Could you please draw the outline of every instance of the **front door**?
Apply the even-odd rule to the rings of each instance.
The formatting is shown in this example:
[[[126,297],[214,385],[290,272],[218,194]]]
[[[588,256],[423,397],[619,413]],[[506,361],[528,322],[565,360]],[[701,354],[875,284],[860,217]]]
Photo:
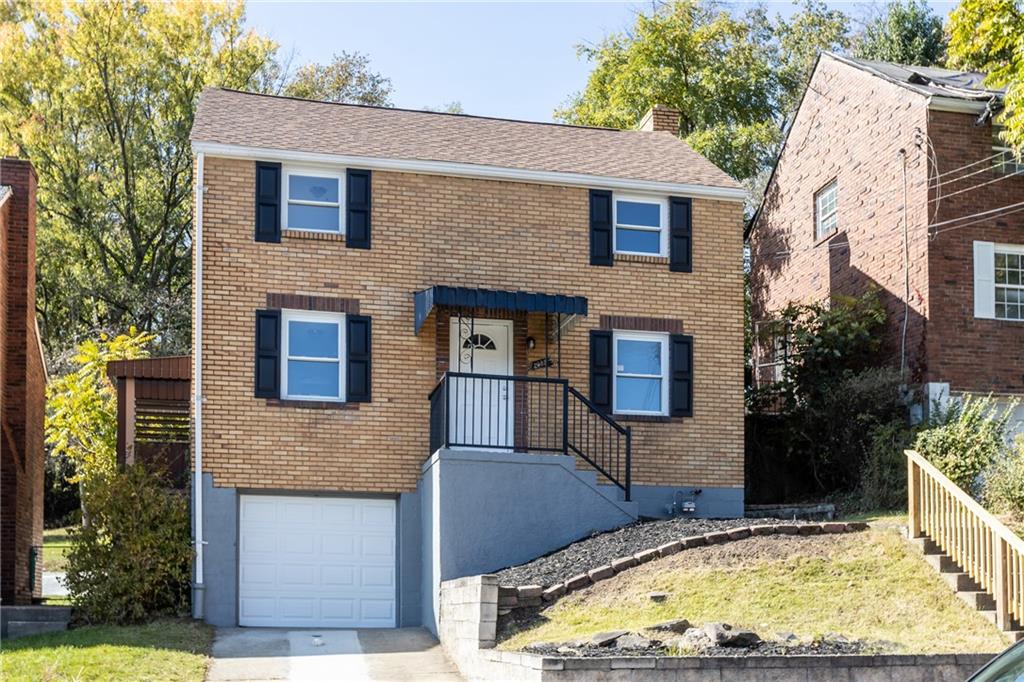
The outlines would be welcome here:
[[[500,378],[512,375],[512,320],[486,320],[452,317],[450,329],[450,371],[489,375],[493,378],[451,377],[449,384],[449,435],[452,445],[505,449],[512,446],[513,422],[513,386],[511,380]]]

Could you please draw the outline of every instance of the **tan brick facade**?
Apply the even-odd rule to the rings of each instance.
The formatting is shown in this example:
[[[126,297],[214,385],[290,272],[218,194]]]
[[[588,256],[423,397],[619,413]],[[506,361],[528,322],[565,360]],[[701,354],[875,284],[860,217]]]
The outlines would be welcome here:
[[[254,242],[254,162],[205,157],[203,316],[203,467],[219,487],[384,492],[414,491],[422,462],[428,456],[428,395],[447,364],[446,311],[436,311],[417,336],[413,330],[413,292],[438,284],[587,296],[591,312],[564,337],[562,371],[581,392],[588,393],[588,330],[598,327],[601,315],[676,319],[695,340],[695,416],[662,423],[634,423],[634,484],[742,487],[743,479],[742,205],[736,202],[693,200],[694,273],[670,273],[666,259],[619,259],[613,268],[589,266],[588,190],[580,188],[377,171],[373,175],[373,246],[371,250],[347,249],[342,241],[286,231],[280,244]],[[267,294],[297,294],[357,300],[359,312],[373,319],[373,401],[338,410],[297,407],[254,398],[254,311],[266,306]],[[517,373],[543,354],[543,315],[518,315],[514,329]],[[536,337],[539,346],[527,352],[525,336]]]
[[[976,115],[929,110],[925,97],[837,60],[822,57],[806,94],[750,236],[752,319],[765,320],[789,303],[824,299],[833,294],[861,294],[870,284],[878,287],[888,315],[882,359],[898,367],[904,316],[904,211],[906,217],[910,289],[906,339],[908,379],[913,382],[950,382],[952,391],[1024,392],[1024,323],[974,319],[972,240],[1024,244],[1024,212],[929,236],[928,225],[1024,200],[1024,177],[1011,178],[972,189],[999,176],[979,164],[943,177],[943,199],[936,201],[936,173],[946,173],[992,155],[992,126],[974,126]],[[814,194],[834,178],[838,185],[838,232],[822,241],[815,238]],[[983,169],[958,183],[948,179]],[[904,155],[905,151],[907,198],[904,203]],[[930,162],[929,140],[935,157]]]

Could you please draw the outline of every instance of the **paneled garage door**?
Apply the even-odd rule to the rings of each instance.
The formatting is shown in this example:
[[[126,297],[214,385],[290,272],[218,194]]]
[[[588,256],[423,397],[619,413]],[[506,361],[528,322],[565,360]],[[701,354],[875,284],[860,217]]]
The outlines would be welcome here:
[[[245,626],[316,627],[394,627],[396,606],[396,506],[393,500],[356,498],[241,495],[240,502],[239,586],[239,624]]]

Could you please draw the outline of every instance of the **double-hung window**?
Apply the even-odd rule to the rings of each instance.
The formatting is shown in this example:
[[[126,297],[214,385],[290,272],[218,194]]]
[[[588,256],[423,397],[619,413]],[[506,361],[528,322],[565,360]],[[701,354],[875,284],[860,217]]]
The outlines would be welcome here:
[[[660,256],[666,255],[667,238],[668,206],[667,198],[657,198],[616,194],[614,198],[614,234],[615,252],[621,254],[630,254]]]
[[[343,174],[324,170],[302,169],[286,169],[283,180],[285,201],[283,203],[284,216],[281,224],[287,229],[332,233],[343,233],[342,207],[344,187]]]
[[[667,334],[635,332],[614,332],[613,337],[613,360],[615,371],[613,395],[614,399],[613,412],[619,414],[668,415],[668,383],[667,372],[669,364]]]
[[[996,245],[994,257],[995,268],[994,275],[995,289],[994,293],[995,301],[995,318],[1005,320],[1024,321],[1024,247],[1018,248]]]
[[[342,314],[292,310],[284,310],[282,314],[282,351],[281,376],[282,398],[298,400],[344,401],[345,344],[345,320]]]
[[[838,194],[837,181],[833,180],[818,191],[814,196],[815,210],[815,230],[816,240],[821,240],[838,230]]]

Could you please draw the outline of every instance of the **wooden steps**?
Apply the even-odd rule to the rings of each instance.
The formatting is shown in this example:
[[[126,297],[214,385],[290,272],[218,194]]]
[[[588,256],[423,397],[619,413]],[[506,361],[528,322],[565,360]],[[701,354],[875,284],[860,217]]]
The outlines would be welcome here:
[[[995,626],[997,623],[995,598],[985,591],[929,538],[925,537],[911,538],[910,543],[922,554],[926,562],[935,569],[961,600],[977,611]],[[1003,632],[1012,641],[1024,640],[1024,629],[1015,619],[1011,619],[1010,629]]]

